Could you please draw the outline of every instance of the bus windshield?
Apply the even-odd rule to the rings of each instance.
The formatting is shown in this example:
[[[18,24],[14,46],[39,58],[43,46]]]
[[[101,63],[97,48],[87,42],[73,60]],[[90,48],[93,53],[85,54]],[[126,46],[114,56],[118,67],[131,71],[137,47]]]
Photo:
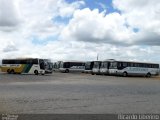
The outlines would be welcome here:
[[[91,65],[91,62],[86,62],[85,65],[85,69],[90,69]]]
[[[60,64],[60,68],[63,68],[64,67],[64,63],[62,61]]]
[[[100,64],[99,62],[94,62],[94,64],[93,68],[99,68]]]
[[[117,62],[111,62],[110,65],[110,69],[116,69],[117,67]]]
[[[108,62],[104,62],[101,64],[101,68],[108,68]]]

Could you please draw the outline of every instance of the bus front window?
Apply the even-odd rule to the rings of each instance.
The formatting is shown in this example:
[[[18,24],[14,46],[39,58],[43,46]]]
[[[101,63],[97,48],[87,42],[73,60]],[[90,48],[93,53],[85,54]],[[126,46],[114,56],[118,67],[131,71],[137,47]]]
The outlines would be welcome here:
[[[95,62],[94,65],[93,69],[94,68],[99,68],[99,62]]]
[[[100,68],[105,68],[105,63],[102,63]]]
[[[45,64],[44,60],[40,59],[39,62],[40,66],[41,67],[39,68],[44,70],[45,68]]]
[[[100,68],[108,68],[108,63],[107,62],[103,62],[103,64],[102,62]]]
[[[85,69],[90,69],[91,64],[92,63],[89,62],[85,63]]]
[[[110,64],[110,69],[117,69],[117,62],[113,62],[111,63]]]
[[[60,63],[60,68],[63,68],[64,66],[63,62]]]

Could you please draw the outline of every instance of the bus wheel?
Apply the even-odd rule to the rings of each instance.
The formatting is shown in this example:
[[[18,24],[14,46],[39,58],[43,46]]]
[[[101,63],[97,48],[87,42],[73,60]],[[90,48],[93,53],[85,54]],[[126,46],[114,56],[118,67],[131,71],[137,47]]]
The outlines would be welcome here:
[[[67,73],[69,73],[69,70],[67,69],[64,71]]]
[[[14,74],[15,73],[13,69],[9,72],[12,74]]]
[[[34,72],[35,75],[38,75],[38,71],[36,69]]]
[[[151,74],[150,73],[147,73],[146,77],[149,77],[147,78],[151,77]]]
[[[123,77],[126,77],[127,76],[127,72],[124,72],[123,75]]]
[[[10,69],[9,70],[8,68],[7,73],[10,74]]]

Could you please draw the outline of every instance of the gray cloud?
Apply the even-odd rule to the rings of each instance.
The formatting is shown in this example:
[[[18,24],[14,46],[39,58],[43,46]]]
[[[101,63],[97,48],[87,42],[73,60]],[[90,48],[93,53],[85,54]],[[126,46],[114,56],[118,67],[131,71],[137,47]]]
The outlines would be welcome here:
[[[4,30],[2,29],[1,28],[5,27],[9,28],[7,27],[14,27],[18,25],[20,21],[19,18],[18,12],[15,5],[13,1],[15,0],[7,1],[9,0],[0,0],[0,27],[1,27],[0,30]]]
[[[3,50],[3,52],[9,52],[18,51],[18,48],[17,50],[16,46],[13,45],[10,45],[6,46]]]
[[[157,33],[150,31],[144,31],[140,33],[136,36],[135,37],[135,43],[134,44],[144,45],[159,46],[160,46],[160,35]]]

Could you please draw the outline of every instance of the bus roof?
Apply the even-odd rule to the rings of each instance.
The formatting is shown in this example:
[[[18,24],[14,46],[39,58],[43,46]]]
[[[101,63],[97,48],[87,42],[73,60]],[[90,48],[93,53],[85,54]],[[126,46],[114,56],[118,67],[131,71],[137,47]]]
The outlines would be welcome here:
[[[96,61],[92,61],[95,62],[103,62],[98,60]]]
[[[1,59],[4,60],[19,60],[32,59],[40,59],[38,58],[10,58],[8,59]]]
[[[147,62],[143,62],[133,61],[129,61],[117,60],[112,61],[115,62],[126,62],[135,63],[139,63],[152,64],[158,64],[160,63],[155,63]]]
[[[70,61],[60,61],[63,62],[79,62],[86,63],[83,61],[76,61],[72,60]]]
[[[114,59],[107,59],[105,60],[101,61],[103,62],[108,62],[117,61]]]

